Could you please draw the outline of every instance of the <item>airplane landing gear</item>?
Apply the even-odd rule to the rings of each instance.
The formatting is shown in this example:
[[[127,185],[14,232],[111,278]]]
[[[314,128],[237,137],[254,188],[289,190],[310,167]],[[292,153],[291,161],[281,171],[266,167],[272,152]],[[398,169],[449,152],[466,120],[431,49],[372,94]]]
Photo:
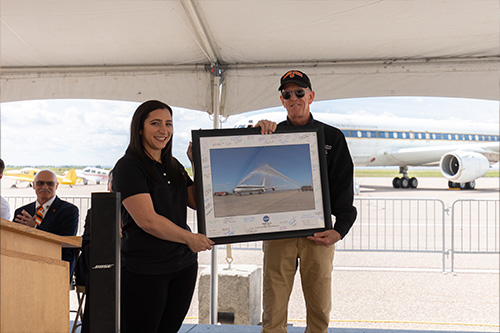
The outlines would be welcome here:
[[[473,180],[474,181],[462,183],[458,183],[450,181],[448,181],[448,185],[450,189],[451,189],[470,190],[475,188],[475,181]]]
[[[400,167],[400,171],[399,172],[403,174],[403,177],[399,178],[398,176],[394,178],[392,183],[394,188],[417,188],[418,186],[418,182],[417,178],[413,177],[409,178],[407,174],[408,168],[408,167],[404,166],[406,167]]]

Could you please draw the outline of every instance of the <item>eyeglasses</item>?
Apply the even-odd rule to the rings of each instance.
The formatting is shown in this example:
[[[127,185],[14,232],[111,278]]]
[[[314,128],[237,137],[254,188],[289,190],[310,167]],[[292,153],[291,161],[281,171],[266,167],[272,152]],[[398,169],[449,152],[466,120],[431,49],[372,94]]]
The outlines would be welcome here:
[[[305,95],[306,91],[311,91],[308,89],[309,90],[300,89],[296,89],[298,90],[290,91],[285,91],[285,90],[281,92],[283,99],[287,100],[291,98],[293,92],[297,98],[303,98]]]
[[[37,181],[35,182],[36,186],[42,187],[42,186],[46,185],[50,187],[54,187],[56,183],[53,181]]]

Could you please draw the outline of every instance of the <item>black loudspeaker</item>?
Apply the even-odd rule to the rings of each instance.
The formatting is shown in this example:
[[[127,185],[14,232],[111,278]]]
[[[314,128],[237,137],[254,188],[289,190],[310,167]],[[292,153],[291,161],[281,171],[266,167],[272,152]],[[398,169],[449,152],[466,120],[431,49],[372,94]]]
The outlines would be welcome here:
[[[90,232],[91,236],[90,247],[90,280],[91,292],[88,299],[90,319],[89,326],[91,333],[112,332],[120,332],[120,326],[120,215],[120,193],[113,193],[103,192],[103,193],[91,193],[91,219]]]

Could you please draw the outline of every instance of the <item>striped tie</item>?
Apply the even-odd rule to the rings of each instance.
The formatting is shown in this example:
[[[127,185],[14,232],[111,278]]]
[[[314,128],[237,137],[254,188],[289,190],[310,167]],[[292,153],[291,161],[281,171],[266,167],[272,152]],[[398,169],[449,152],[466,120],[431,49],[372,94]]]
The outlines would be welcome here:
[[[43,205],[40,205],[37,209],[35,216],[35,222],[38,227],[41,223],[43,218],[42,210],[43,212]]]

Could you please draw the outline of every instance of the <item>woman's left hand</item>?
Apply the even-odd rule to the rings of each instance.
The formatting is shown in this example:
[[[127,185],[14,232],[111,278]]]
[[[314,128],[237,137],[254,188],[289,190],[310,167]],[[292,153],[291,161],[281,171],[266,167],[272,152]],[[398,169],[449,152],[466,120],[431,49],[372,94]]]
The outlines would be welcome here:
[[[215,243],[207,237],[205,235],[196,233],[191,233],[190,238],[187,243],[187,244],[191,251],[195,252],[195,253],[207,250],[211,250],[212,247]]]

